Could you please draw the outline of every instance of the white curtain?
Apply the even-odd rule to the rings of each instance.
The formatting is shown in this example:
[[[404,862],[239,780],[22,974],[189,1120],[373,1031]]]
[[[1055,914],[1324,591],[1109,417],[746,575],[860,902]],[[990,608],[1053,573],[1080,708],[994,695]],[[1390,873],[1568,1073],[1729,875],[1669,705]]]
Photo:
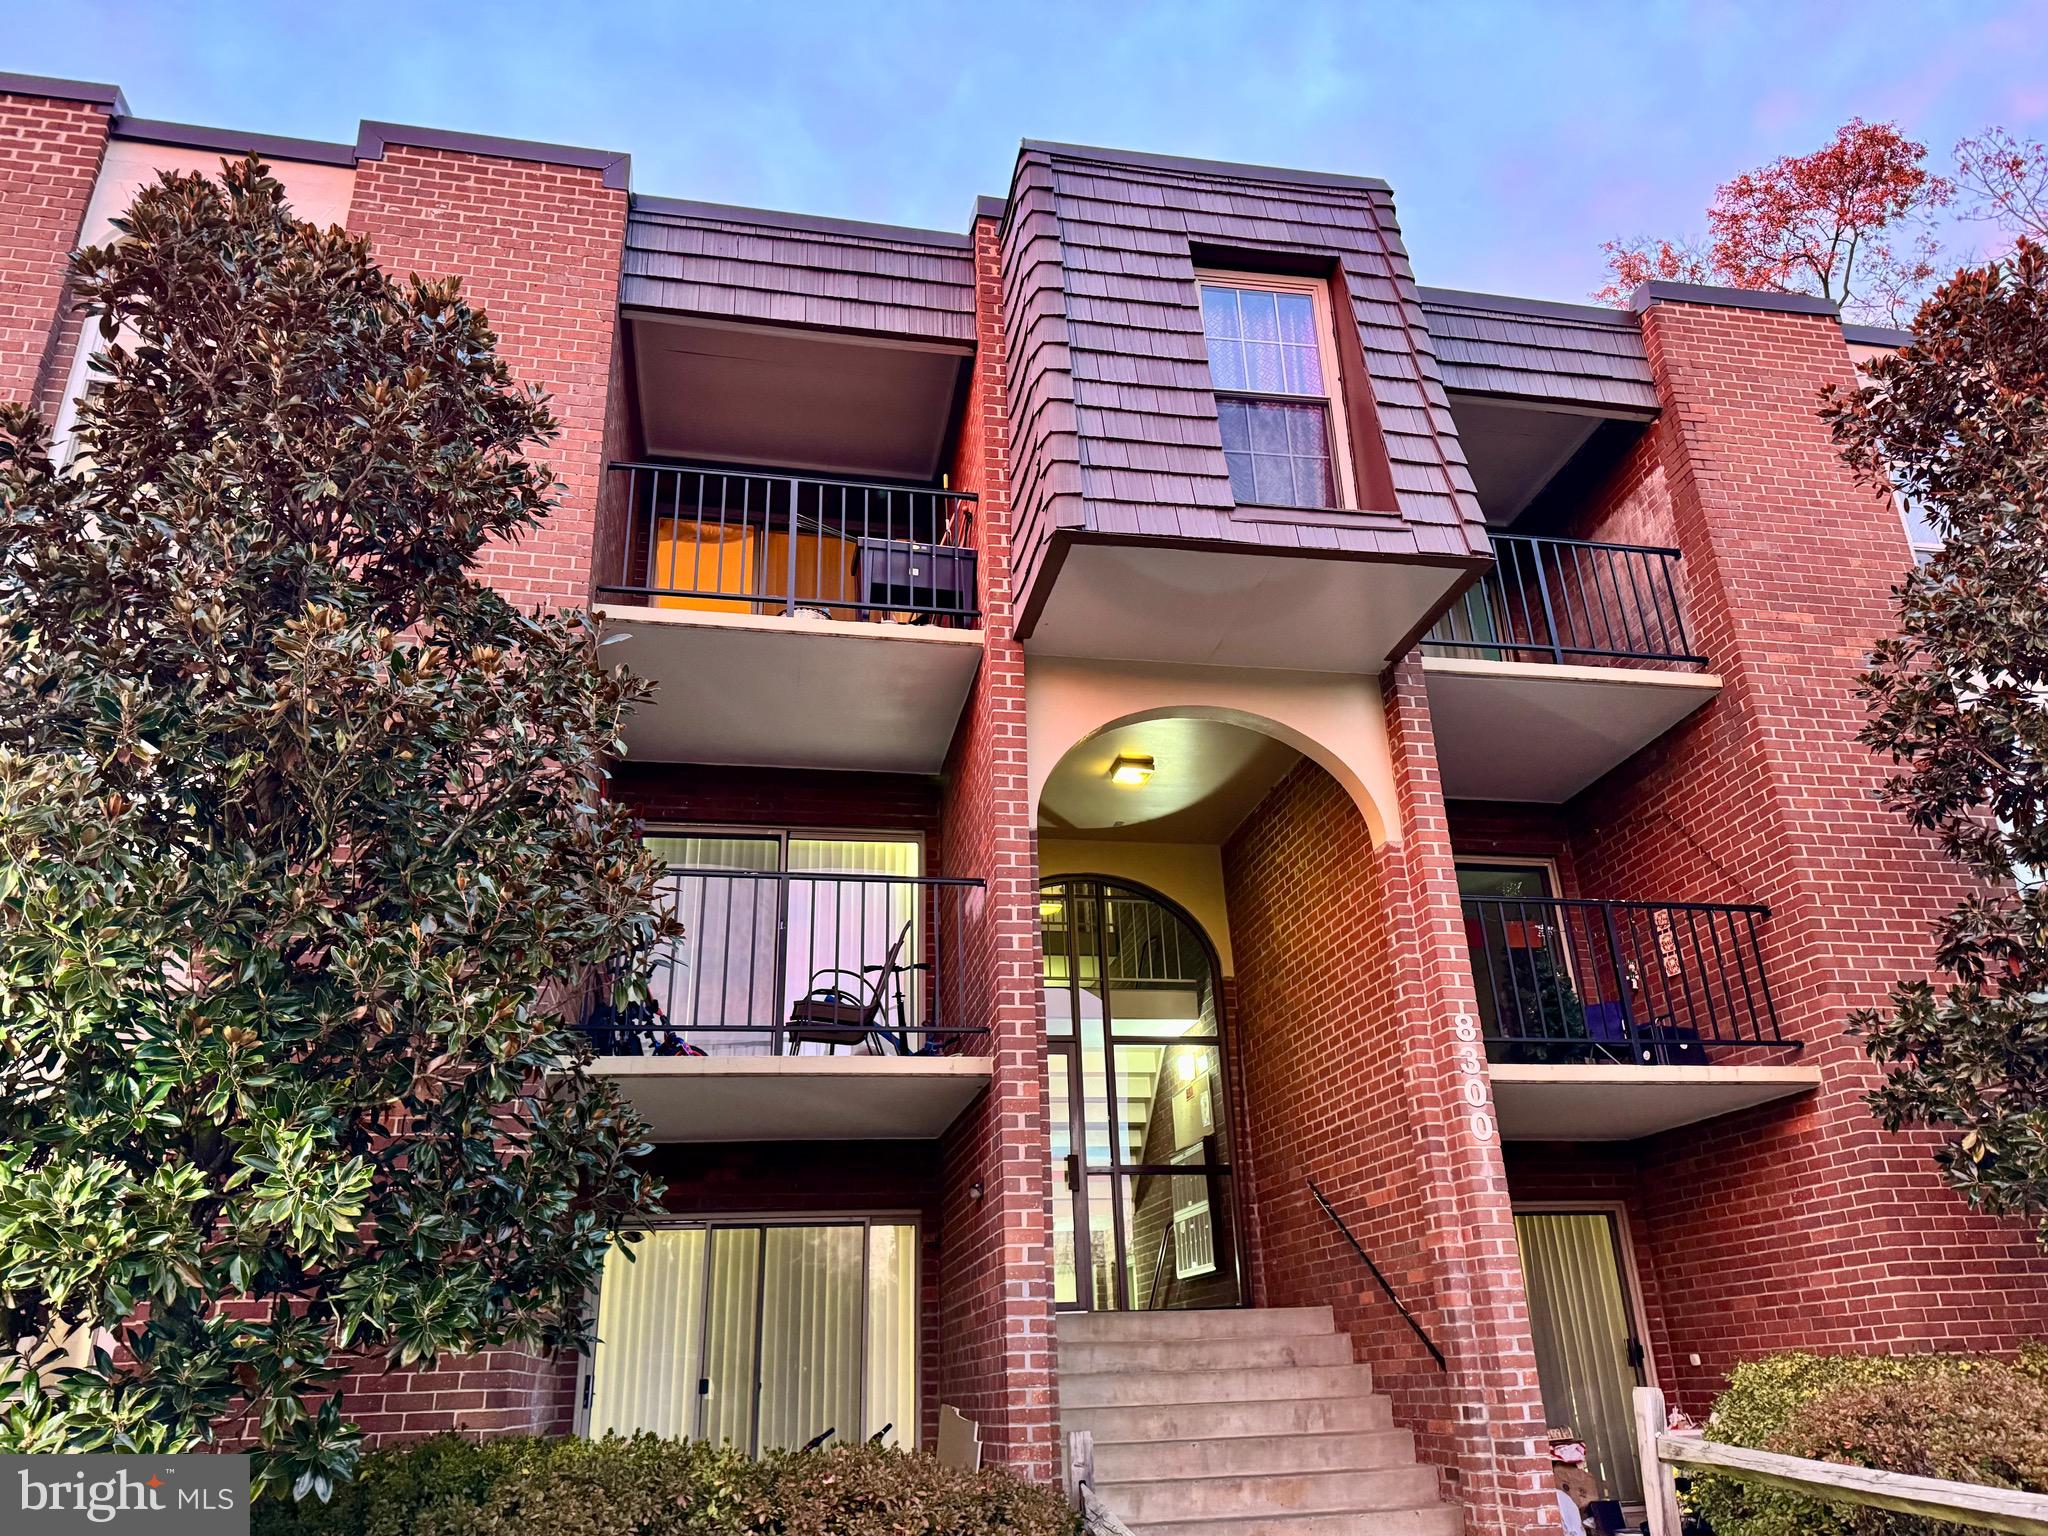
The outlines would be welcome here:
[[[703,1401],[699,1437],[713,1444],[731,1443],[743,1450],[752,1449],[757,1375],[758,1320],[760,1315],[762,1230],[758,1228],[717,1228],[711,1233],[710,1280],[705,1327],[705,1369],[709,1390]]]
[[[916,1232],[915,1227],[874,1224],[869,1229],[867,1292],[866,1398],[865,1431],[871,1435],[893,1425],[885,1443],[901,1446],[917,1443],[917,1362],[918,1314]]]
[[[778,871],[781,855],[779,837],[649,836],[646,845],[672,867],[734,872],[730,878],[714,874],[668,877],[662,890],[683,927],[684,937],[654,966],[653,989],[671,1024],[684,1031],[685,1038],[711,1055],[755,1055],[768,1053],[780,1006],[776,982],[776,931],[779,881],[753,876]],[[737,1033],[698,1027],[751,1025],[760,1033]]]
[[[854,1441],[862,1436],[861,1390],[863,1229],[859,1226],[769,1227],[763,1276],[760,1369],[760,1451],[798,1447],[830,1429],[837,1441]]]
[[[693,1434],[700,1351],[706,1232],[701,1227],[651,1230],[632,1246],[633,1259],[627,1259],[624,1245],[615,1245],[605,1262],[597,1321],[598,1341],[589,1368],[593,1374],[589,1427],[591,1436],[647,1430],[668,1437],[685,1438]]]
[[[1642,1492],[1632,1425],[1632,1390],[1638,1378],[1627,1354],[1631,1330],[1612,1218],[1607,1213],[1517,1213],[1515,1219],[1544,1408],[1551,1426],[1569,1425],[1587,1444],[1590,1470],[1607,1496],[1628,1503],[1640,1503]]]
[[[879,880],[803,879],[803,875],[856,875],[905,878],[919,875],[921,848],[915,840],[792,838],[788,844],[789,898],[786,962],[788,996],[793,1002],[819,989],[832,988],[865,999],[880,977],[864,968],[882,965],[897,942],[897,962],[906,966],[924,959],[916,886]],[[906,1018],[899,1020],[892,1002],[883,1015],[884,1026],[893,1029],[922,1019],[922,972],[908,972],[888,979],[892,998],[900,989]]]
[[[829,1429],[838,1442],[854,1442],[892,1425],[888,1443],[912,1447],[917,1441],[919,1312],[916,1228],[910,1224],[854,1221],[838,1224],[656,1228],[636,1246],[637,1262],[628,1262],[617,1249],[608,1257],[600,1291],[588,1431],[592,1436],[645,1430],[677,1438],[698,1438],[755,1452],[799,1446]]]

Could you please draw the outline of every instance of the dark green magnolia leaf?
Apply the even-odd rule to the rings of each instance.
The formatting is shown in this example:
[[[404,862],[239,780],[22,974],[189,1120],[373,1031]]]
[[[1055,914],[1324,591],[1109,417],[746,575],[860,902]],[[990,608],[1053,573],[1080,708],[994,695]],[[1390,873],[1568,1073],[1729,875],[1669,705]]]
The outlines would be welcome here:
[[[77,257],[76,292],[112,338],[77,418],[83,473],[52,466],[44,427],[24,408],[0,407],[0,1098],[0,1304],[21,1336],[50,1341],[105,1327],[120,1345],[83,1368],[0,1388],[0,1449],[191,1448],[229,1422],[255,1425],[261,1488],[323,1499],[351,1475],[361,1445],[332,1389],[357,1358],[431,1361],[480,1348],[584,1339],[583,1300],[615,1235],[644,1221],[659,1192],[631,1162],[644,1134],[609,1086],[587,1076],[561,1001],[613,963],[635,989],[668,927],[629,817],[604,798],[607,759],[643,686],[599,664],[597,635],[582,616],[517,612],[475,574],[486,545],[529,533],[549,515],[556,485],[530,456],[557,432],[544,403],[510,378],[483,318],[452,283],[391,282],[359,238],[298,224],[269,173],[250,161],[216,179],[169,173],[141,192],[113,242]]]

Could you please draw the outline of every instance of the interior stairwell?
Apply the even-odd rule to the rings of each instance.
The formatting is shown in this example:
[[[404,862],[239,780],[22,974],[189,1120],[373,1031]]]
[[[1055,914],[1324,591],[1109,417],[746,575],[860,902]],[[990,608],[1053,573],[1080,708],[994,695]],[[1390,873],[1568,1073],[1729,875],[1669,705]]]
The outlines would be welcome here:
[[[1371,1367],[1354,1362],[1351,1342],[1326,1307],[1061,1314],[1058,1328],[1062,1437],[1082,1429],[1092,1434],[1096,1492],[1137,1536],[1459,1536],[1459,1509],[1439,1499],[1435,1471],[1416,1462],[1411,1434],[1393,1426],[1388,1399],[1372,1390]]]

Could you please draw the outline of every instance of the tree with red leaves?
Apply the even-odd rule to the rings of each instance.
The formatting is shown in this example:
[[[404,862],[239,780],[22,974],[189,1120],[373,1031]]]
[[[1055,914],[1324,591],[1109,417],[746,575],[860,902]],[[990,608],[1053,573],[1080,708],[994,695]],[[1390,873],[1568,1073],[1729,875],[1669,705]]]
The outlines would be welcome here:
[[[1958,178],[1964,193],[1964,216],[1992,223],[2015,235],[2028,236],[2038,241],[2048,240],[2048,146],[2039,141],[2021,140],[2003,128],[1994,126],[1960,142],[1955,149]]]
[[[1926,145],[1907,138],[1891,123],[1868,124],[1856,117],[1838,129],[1832,141],[1811,154],[1783,157],[1720,185],[1706,214],[1712,237],[1707,244],[1643,240],[1606,242],[1610,282],[1595,294],[1602,302],[1623,303],[1641,282],[1653,278],[1715,282],[1734,287],[1811,295],[1835,302],[1850,316],[1899,323],[1909,316],[1936,270],[1937,246],[1924,224],[1929,214],[1954,199],[1955,183],[1926,169]]]

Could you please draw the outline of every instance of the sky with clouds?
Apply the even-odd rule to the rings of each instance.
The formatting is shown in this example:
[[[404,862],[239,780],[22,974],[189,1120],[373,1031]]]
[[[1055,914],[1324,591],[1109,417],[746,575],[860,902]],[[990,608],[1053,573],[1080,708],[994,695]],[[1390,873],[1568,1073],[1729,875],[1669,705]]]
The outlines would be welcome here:
[[[2048,0],[1723,0],[1526,0],[1291,0],[1082,3],[1072,0],[675,0],[666,4],[565,0],[440,0],[408,6],[170,0],[0,0],[0,69],[119,83],[137,116],[349,142],[364,117],[630,151],[638,191],[957,230],[965,227],[975,194],[1004,192],[1019,139],[1029,137],[1382,176],[1392,183],[1417,275],[1426,283],[1576,300],[1600,283],[1602,238],[1697,231],[1714,186],[1735,172],[1822,144],[1844,118],[1893,119],[1946,166],[1954,140],[1989,123],[2048,139]]]

